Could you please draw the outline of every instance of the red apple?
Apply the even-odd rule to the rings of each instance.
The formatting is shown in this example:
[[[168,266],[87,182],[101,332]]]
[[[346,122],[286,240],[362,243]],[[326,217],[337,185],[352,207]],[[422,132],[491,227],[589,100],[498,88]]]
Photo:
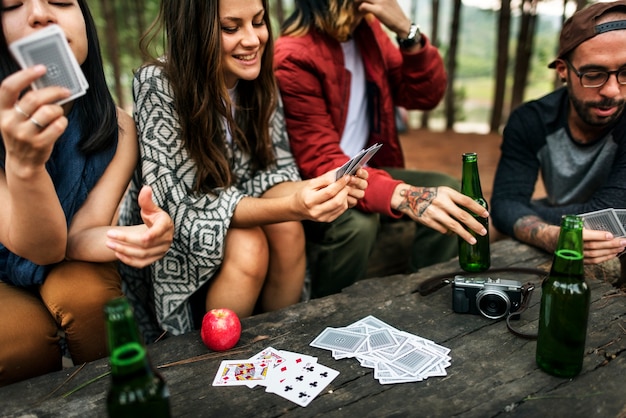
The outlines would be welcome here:
[[[206,313],[203,319],[201,331],[201,337],[205,345],[210,349],[214,351],[225,351],[235,346],[240,339],[241,331],[241,323],[236,313],[229,309],[223,307],[218,309],[212,309]]]

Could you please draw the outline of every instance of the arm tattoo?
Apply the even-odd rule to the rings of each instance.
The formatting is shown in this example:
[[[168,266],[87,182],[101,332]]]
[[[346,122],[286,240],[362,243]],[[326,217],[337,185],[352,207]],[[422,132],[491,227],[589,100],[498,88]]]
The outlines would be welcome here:
[[[520,218],[514,223],[514,232],[516,236],[520,240],[545,249],[550,250],[554,243],[548,242],[549,238],[542,234],[550,225],[537,216],[531,215]]]
[[[412,186],[407,189],[401,190],[400,194],[403,198],[403,199],[396,209],[399,211],[409,210],[415,217],[421,217],[437,196],[437,187],[416,187]]]

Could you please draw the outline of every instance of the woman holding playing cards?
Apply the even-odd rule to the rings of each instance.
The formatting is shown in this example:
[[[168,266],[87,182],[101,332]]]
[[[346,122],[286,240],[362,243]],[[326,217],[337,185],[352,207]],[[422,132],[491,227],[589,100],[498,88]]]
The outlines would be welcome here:
[[[172,218],[152,202],[150,188],[143,189],[139,197],[143,220],[140,225],[124,228],[111,226],[118,206],[137,164],[138,152],[135,128],[131,116],[116,108],[105,82],[95,26],[84,0],[58,3],[38,0],[2,0],[0,42],[0,193],[0,368],[0,386],[62,368],[62,351],[60,343],[62,334],[74,364],[95,360],[107,355],[103,310],[104,303],[122,294],[121,281],[115,261],[119,260],[132,266],[143,267],[161,257],[170,247],[173,231]],[[28,88],[48,71],[43,64],[21,70],[7,48],[9,44],[53,24],[60,27],[89,85],[86,94],[67,102],[69,90],[55,86],[33,89]]]
[[[141,173],[131,185],[131,194],[123,206],[120,221],[131,224],[137,219],[136,194],[142,181],[153,184],[155,200],[171,214],[177,226],[172,249],[167,256],[128,281],[130,295],[136,295],[136,310],[145,321],[150,311],[155,313],[159,328],[178,334],[198,328],[206,311],[226,306],[243,318],[256,312],[275,310],[299,302],[305,275],[305,242],[301,220],[332,221],[362,197],[367,183],[365,170],[358,171],[357,176],[344,176],[335,181],[335,169],[305,182],[301,180],[290,151],[279,96],[272,69],[273,45],[267,0],[164,0],[153,32],[141,42],[145,52],[157,38],[158,28],[164,29],[166,43],[163,57],[153,59],[136,73],[134,84],[136,116],[142,154]]]

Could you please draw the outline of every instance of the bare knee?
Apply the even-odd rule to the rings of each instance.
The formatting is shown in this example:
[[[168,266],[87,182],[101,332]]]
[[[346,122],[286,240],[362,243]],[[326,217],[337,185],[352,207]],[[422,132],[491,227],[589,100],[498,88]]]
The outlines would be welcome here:
[[[259,280],[261,285],[267,273],[269,255],[269,251],[267,239],[261,228],[234,228],[229,231],[226,240],[225,250],[223,264],[222,268],[237,269],[242,274],[252,279]]]
[[[290,252],[297,252],[304,251],[305,243],[305,236],[303,227],[300,222],[282,222],[284,223],[273,224],[264,226],[263,229],[268,238],[270,249],[279,249]]]

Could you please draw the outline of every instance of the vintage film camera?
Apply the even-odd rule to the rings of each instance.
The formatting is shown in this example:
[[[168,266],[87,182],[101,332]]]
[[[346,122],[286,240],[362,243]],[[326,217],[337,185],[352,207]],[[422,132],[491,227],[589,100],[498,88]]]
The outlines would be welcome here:
[[[494,319],[500,319],[510,313],[518,310],[520,306],[522,297],[522,283],[518,281],[512,280],[484,278],[468,278],[457,275],[452,283],[452,304],[454,312],[461,313],[480,314],[487,318]]]

